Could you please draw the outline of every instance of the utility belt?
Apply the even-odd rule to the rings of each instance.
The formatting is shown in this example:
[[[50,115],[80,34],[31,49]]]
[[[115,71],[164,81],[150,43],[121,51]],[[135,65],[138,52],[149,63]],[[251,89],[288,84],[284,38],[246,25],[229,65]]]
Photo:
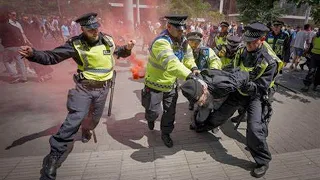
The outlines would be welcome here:
[[[85,88],[89,90],[91,90],[103,88],[110,85],[111,83],[111,79],[106,81],[98,81],[94,80],[86,79],[80,71],[78,74],[74,74],[73,79],[75,83],[79,83],[80,84]]]

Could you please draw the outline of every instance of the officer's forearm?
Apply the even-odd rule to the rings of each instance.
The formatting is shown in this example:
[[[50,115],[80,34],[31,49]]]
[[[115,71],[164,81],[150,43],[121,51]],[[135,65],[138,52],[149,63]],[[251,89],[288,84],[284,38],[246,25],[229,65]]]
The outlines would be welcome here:
[[[263,95],[267,93],[269,88],[270,88],[270,84],[271,84],[274,78],[276,71],[277,65],[275,62],[274,64],[270,64],[264,72],[262,76],[256,80],[254,82],[255,86],[256,84],[256,89],[258,93],[263,94]]]
[[[27,59],[33,62],[34,62],[45,65],[53,65],[58,63],[64,60],[64,59],[60,57],[60,56],[49,51],[40,51],[34,50],[33,54],[34,55],[28,58]]]

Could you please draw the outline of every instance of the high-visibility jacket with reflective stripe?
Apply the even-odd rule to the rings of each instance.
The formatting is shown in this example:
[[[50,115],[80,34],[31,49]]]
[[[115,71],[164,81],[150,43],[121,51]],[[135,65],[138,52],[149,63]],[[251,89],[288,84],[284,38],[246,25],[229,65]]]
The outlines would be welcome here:
[[[273,32],[269,32],[266,38],[266,42],[270,45],[275,53],[279,58],[283,58],[284,56],[284,49],[285,41],[289,38],[289,34],[283,31],[281,31],[279,35],[275,36],[274,36]]]
[[[195,61],[197,66],[199,70],[208,69],[220,69],[222,68],[222,64],[220,59],[211,48],[203,46],[201,46],[199,51],[200,51],[197,57],[196,53],[194,53]]]
[[[148,62],[146,68],[145,85],[156,90],[164,92],[168,92],[173,89],[177,78],[185,79],[191,72],[190,69],[197,67],[195,63],[193,55],[192,50],[188,44],[185,49],[181,49],[180,47],[176,47],[169,36],[167,31],[166,31],[155,39],[151,46],[150,50],[150,54],[148,58]]]
[[[320,54],[320,36],[316,37],[315,37],[313,41],[313,47],[311,51],[312,53],[316,54]]]
[[[102,44],[97,46],[91,47],[90,47],[84,42],[78,39],[78,40],[73,41],[73,44],[78,53],[83,65],[78,65],[78,68],[83,74],[86,79],[94,80],[99,81],[106,81],[112,78],[113,74],[113,70],[115,62],[114,61],[113,54],[115,49],[115,45],[111,37],[107,37],[111,42],[114,46],[110,46]]]
[[[254,81],[260,78],[264,73],[268,66],[270,62],[274,62],[274,60],[277,64],[277,71],[274,76],[273,79],[270,84],[269,87],[270,88],[274,86],[274,81],[277,75],[282,68],[283,67],[283,63],[277,56],[270,46],[267,42],[263,42],[262,51],[261,49],[260,55],[258,55],[256,60],[257,62],[255,66],[249,67],[245,66],[243,62],[243,60],[241,60],[241,55],[244,51],[245,49],[243,48],[239,49],[235,58],[234,63],[234,67],[239,67],[242,71],[249,72],[250,76],[250,81]],[[239,93],[245,96],[249,95],[245,93],[238,89]]]

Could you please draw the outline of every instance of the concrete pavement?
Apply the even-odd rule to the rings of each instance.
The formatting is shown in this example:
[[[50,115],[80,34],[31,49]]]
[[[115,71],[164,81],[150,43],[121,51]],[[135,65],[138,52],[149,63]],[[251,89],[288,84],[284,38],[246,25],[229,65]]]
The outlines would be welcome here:
[[[251,179],[249,169],[252,165],[252,159],[249,152],[245,150],[245,131],[246,123],[242,123],[238,131],[233,130],[234,124],[230,123],[225,124],[217,134],[208,133],[198,134],[189,130],[189,125],[191,114],[188,110],[188,103],[181,94],[178,101],[175,129],[172,135],[174,142],[174,148],[170,149],[164,147],[160,137],[160,124],[157,120],[154,131],[149,131],[145,122],[143,109],[140,103],[140,90],[143,86],[142,81],[132,79],[129,70],[130,64],[123,61],[117,66],[118,70],[114,103],[111,117],[107,117],[106,110],[96,130],[98,144],[91,141],[86,144],[76,141],[72,152],[58,172],[58,179],[197,179]],[[23,84],[8,84],[4,74],[0,75],[1,94],[0,123],[0,179],[38,179],[43,156],[49,152],[48,138],[55,133],[66,116],[66,101],[68,89],[73,88],[72,75],[68,74],[75,71],[76,67],[69,60],[54,66],[53,80],[43,83],[38,83],[33,81]],[[268,141],[273,157],[270,169],[264,179],[320,179],[320,140],[320,110],[320,93],[311,91],[307,93],[294,94],[284,89],[279,89],[274,104],[274,115],[270,124]],[[297,90],[302,87],[302,79],[307,71],[301,72],[286,73],[280,79],[282,83]],[[80,134],[75,138],[79,140]]]

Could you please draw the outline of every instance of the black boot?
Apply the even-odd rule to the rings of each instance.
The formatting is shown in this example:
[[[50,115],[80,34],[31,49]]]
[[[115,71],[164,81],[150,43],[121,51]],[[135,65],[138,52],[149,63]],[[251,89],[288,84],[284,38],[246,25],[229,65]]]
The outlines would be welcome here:
[[[155,122],[153,121],[154,122],[148,121],[148,128],[151,130],[155,129],[154,128]]]
[[[90,130],[86,129],[82,129],[82,139],[81,139],[83,143],[85,143],[89,142],[92,136],[92,132],[91,134]]]
[[[237,123],[238,122],[240,117],[241,117],[241,114],[237,115],[239,116],[233,117],[232,116],[231,120],[233,123]],[[246,122],[247,118],[247,115],[246,112],[244,116],[243,114],[243,119],[242,117],[241,122]]]
[[[173,146],[173,142],[170,136],[170,134],[163,134],[162,133],[161,138],[166,146],[169,148],[171,148]]]
[[[56,178],[56,173],[58,166],[58,161],[61,155],[52,153],[50,153],[44,158],[43,163],[42,169],[41,172],[41,176],[40,180],[55,180]]]
[[[258,165],[252,170],[251,174],[253,177],[260,178],[264,176],[267,171],[269,167],[269,165],[267,164],[265,165]]]

